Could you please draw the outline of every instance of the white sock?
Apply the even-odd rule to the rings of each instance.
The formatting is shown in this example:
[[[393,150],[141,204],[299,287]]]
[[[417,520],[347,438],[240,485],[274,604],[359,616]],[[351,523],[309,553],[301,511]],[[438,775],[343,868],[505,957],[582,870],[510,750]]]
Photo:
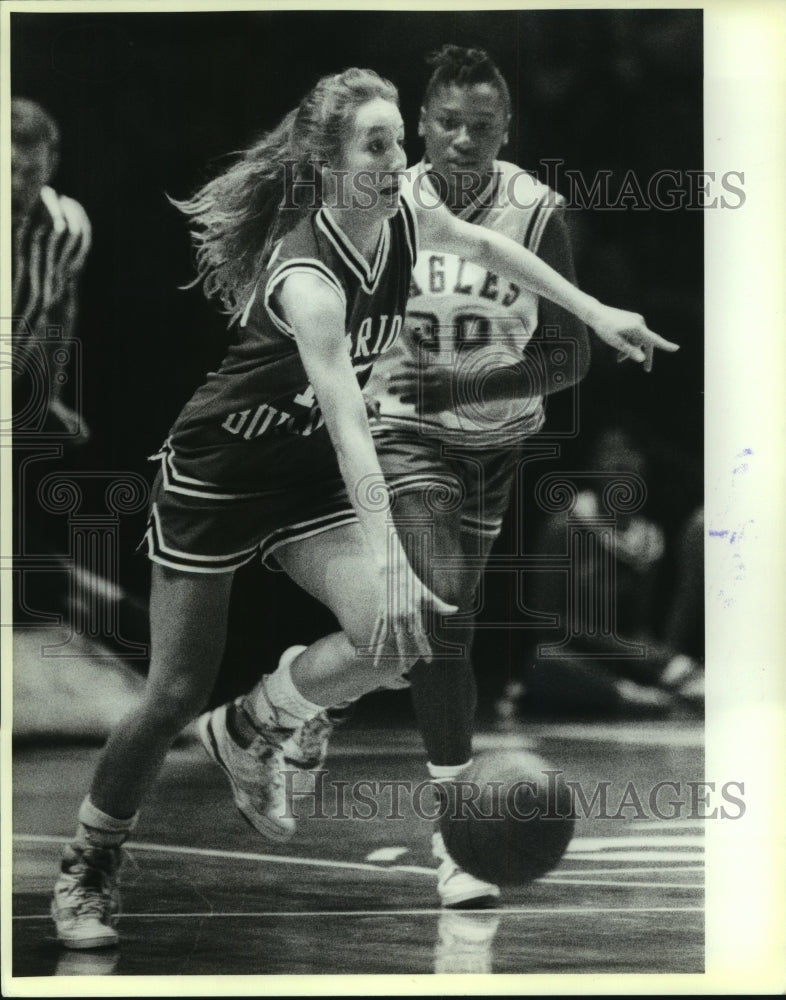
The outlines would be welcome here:
[[[138,817],[138,812],[128,818],[120,819],[111,816],[98,809],[90,800],[87,795],[79,808],[77,830],[74,842],[79,848],[92,847],[105,848],[119,846],[126,840],[136,825]]]
[[[291,664],[299,653],[299,648],[297,654],[288,649],[282,656],[275,672],[264,677],[248,696],[251,709],[262,724],[282,726],[288,728],[294,728],[314,717],[327,707],[316,704],[304,697],[295,686],[291,676]]]
[[[472,763],[472,758],[466,762],[456,765],[435,765],[430,762],[426,763],[431,778],[441,783],[456,780],[464,769],[468,768]]]
[[[426,765],[430,776],[433,780],[435,785],[434,792],[436,801],[442,800],[443,808],[447,802],[447,793],[443,790],[445,785],[459,778],[461,774],[472,762],[472,758],[465,763],[456,765],[435,765],[430,762]],[[441,844],[440,821],[435,820],[435,830]]]

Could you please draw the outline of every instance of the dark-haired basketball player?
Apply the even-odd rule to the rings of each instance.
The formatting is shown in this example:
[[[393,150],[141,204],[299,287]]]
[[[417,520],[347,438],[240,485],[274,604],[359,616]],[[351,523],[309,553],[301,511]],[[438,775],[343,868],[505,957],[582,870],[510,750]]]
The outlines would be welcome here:
[[[412,558],[436,594],[459,608],[460,616],[449,619],[435,637],[444,654],[416,664],[409,673],[415,711],[428,756],[428,772],[437,783],[455,780],[470,762],[477,686],[470,658],[479,582],[509,504],[523,442],[544,424],[543,396],[583,379],[590,361],[586,326],[572,314],[489,267],[440,246],[423,246],[414,270],[405,331],[393,349],[375,365],[368,391],[379,403],[379,418],[372,426],[379,461],[395,497],[393,512],[398,525],[427,542],[413,547]],[[575,277],[562,197],[520,168],[498,158],[511,122],[511,100],[505,80],[485,51],[446,45],[431,59],[435,68],[424,93],[418,132],[425,141],[425,159],[413,170],[415,191],[437,193],[455,217],[505,235],[530,250],[574,284]],[[464,907],[490,904],[500,890],[462,871],[447,854],[439,832],[433,835],[433,850],[440,863],[437,889],[444,906]],[[302,735],[303,754],[290,753],[290,760],[314,767],[322,763],[335,717],[328,714],[312,722]],[[531,341],[537,328],[554,330],[572,365],[551,366],[551,351],[539,351]]]

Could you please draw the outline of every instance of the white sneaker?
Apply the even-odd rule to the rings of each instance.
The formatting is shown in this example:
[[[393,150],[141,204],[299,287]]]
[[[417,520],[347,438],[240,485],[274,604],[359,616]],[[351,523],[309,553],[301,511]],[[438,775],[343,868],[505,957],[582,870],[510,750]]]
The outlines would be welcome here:
[[[323,768],[327,755],[329,741],[336,724],[331,717],[329,709],[325,709],[312,719],[302,724],[284,744],[284,760],[286,765],[302,770],[319,770]]]
[[[432,854],[439,862],[437,889],[443,908],[486,908],[494,906],[500,895],[499,887],[479,879],[462,869],[449,854],[445,846],[441,832],[435,832],[432,836]]]
[[[345,708],[325,708],[320,713],[297,728],[283,745],[285,764],[302,771],[321,770],[325,764],[329,741],[336,726],[345,722],[351,712],[352,705]],[[308,647],[302,646],[292,646],[281,655],[280,664],[292,660]]]
[[[329,741],[336,727],[344,723],[351,713],[351,707],[341,709],[327,708],[298,728],[284,744],[284,759],[286,764],[301,770],[319,770],[323,768],[327,757]]]
[[[281,841],[288,840],[295,832],[296,820],[287,800],[284,777],[281,772],[284,765],[282,745],[292,731],[281,727],[261,725],[258,720],[251,718],[242,705],[242,697],[202,715],[197,722],[200,739],[208,755],[224,770],[232,785],[235,804],[242,815],[258,832],[269,838]],[[246,748],[239,745],[227,729],[227,712],[243,712],[247,723],[253,728],[255,734]]]
[[[61,872],[55,884],[50,913],[56,926],[58,940],[66,947],[72,949],[88,949],[116,946],[119,939],[117,926],[120,909],[120,899],[117,876],[121,859],[120,848],[82,848],[70,846],[65,850],[61,866]]]

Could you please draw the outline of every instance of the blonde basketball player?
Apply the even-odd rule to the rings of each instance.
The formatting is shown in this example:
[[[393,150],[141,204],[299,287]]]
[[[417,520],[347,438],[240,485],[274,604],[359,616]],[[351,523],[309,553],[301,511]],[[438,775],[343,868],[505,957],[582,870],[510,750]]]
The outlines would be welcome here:
[[[66,851],[51,908],[61,943],[72,948],[103,947],[118,942],[120,846],[135,826],[137,811],[174,738],[207,702],[222,657],[233,573],[241,564],[258,557],[274,563],[333,612],[341,628],[304,649],[284,651],[278,668],[246,696],[200,717],[200,735],[209,756],[226,771],[240,813],[262,834],[285,841],[295,830],[281,782],[285,744],[296,731],[331,705],[396,682],[416,661],[431,658],[428,617],[456,610],[431,592],[412,570],[404,546],[390,527],[390,511],[361,393],[376,358],[391,348],[402,326],[420,231],[425,239],[493,265],[575,310],[633,357],[644,361],[656,345],[673,348],[648,330],[640,316],[609,308],[586,296],[515,242],[459,220],[444,208],[422,208],[400,180],[406,166],[403,127],[394,86],[370,71],[354,69],[324,78],[276,128],[181,206],[190,220],[197,250],[198,278],[237,323],[236,335],[218,372],[212,372],[181,411],[160,452],[145,543],[152,564],[151,661],[144,697],[111,735],[79,813],[76,837]]]

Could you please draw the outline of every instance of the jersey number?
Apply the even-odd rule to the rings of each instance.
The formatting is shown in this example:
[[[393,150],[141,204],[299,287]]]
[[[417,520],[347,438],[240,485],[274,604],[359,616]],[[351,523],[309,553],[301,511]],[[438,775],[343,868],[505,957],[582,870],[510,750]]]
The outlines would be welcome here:
[[[470,313],[460,313],[455,317],[454,324],[441,326],[436,315],[430,313],[410,311],[407,316],[407,331],[415,344],[437,339],[443,349],[448,348],[459,349],[464,346],[477,347],[491,343],[491,324],[488,318]]]
[[[307,388],[302,392],[297,394],[293,399],[294,403],[305,407],[312,408],[316,402],[315,392],[312,385],[309,384]]]
[[[464,346],[478,347],[490,343],[491,337],[491,325],[488,318],[472,314],[461,314],[456,317],[456,345],[459,349]]]

